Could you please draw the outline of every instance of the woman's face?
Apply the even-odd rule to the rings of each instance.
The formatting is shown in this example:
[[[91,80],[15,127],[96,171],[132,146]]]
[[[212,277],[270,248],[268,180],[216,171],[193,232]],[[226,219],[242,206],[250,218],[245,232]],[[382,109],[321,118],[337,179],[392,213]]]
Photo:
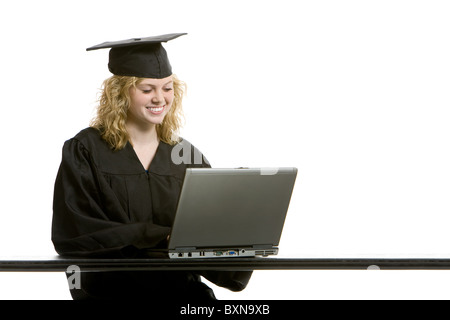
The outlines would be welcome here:
[[[162,123],[163,119],[170,109],[174,99],[174,89],[172,76],[162,79],[145,79],[135,86],[137,88],[131,87],[130,91],[131,104],[128,113],[128,117],[127,121],[132,121],[142,125],[154,124],[154,125]]]

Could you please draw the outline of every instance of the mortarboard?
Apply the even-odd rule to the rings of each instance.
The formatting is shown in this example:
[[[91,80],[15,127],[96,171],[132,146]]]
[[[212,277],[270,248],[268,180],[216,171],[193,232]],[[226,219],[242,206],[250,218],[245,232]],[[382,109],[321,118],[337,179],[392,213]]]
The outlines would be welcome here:
[[[85,49],[88,51],[106,48],[110,48],[109,55],[109,60],[108,67],[111,73],[115,75],[162,79],[172,75],[171,65],[170,65],[166,51],[161,44],[161,42],[166,42],[188,33],[174,33],[164,35],[141,38],[135,38],[112,42],[105,42]]]

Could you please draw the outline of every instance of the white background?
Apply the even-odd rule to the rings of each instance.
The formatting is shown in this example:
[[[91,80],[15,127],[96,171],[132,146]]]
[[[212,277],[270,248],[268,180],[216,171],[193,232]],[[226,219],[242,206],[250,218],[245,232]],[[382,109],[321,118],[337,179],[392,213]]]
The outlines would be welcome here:
[[[211,0],[173,1],[34,1],[1,2],[0,15],[1,165],[0,257],[55,255],[50,238],[53,186],[60,160],[63,142],[87,126],[94,113],[97,97],[102,81],[110,76],[107,66],[107,50],[86,52],[85,48],[103,42],[183,31],[190,34],[165,44],[175,73],[189,85],[184,105],[186,120],[182,135],[202,151],[214,167],[248,166],[253,167],[296,166],[299,172],[280,246],[280,256],[297,257],[448,257],[450,253],[449,215],[450,211],[450,94],[450,4],[446,1],[320,1]],[[446,298],[450,274],[446,271],[257,271],[245,292],[234,293],[212,286],[220,299],[406,298]],[[63,273],[0,273],[0,299],[70,299]]]

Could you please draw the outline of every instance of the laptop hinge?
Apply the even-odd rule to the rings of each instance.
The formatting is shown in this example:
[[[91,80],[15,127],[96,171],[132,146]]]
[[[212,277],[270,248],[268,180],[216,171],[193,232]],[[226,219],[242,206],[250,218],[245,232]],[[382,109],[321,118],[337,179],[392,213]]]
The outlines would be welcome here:
[[[273,245],[253,245],[252,248],[255,249],[269,249],[273,248]]]
[[[174,251],[181,252],[188,252],[196,250],[196,247],[178,247],[174,249],[176,250]]]

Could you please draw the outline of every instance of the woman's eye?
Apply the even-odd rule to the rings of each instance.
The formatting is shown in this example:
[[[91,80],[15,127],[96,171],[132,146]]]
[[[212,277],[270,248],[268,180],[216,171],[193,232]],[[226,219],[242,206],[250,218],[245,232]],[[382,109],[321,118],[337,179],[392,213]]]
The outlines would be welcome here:
[[[163,90],[167,91],[167,92],[172,90],[174,88],[166,88]]]
[[[146,94],[150,93],[152,91],[150,90],[142,90],[143,93]]]

